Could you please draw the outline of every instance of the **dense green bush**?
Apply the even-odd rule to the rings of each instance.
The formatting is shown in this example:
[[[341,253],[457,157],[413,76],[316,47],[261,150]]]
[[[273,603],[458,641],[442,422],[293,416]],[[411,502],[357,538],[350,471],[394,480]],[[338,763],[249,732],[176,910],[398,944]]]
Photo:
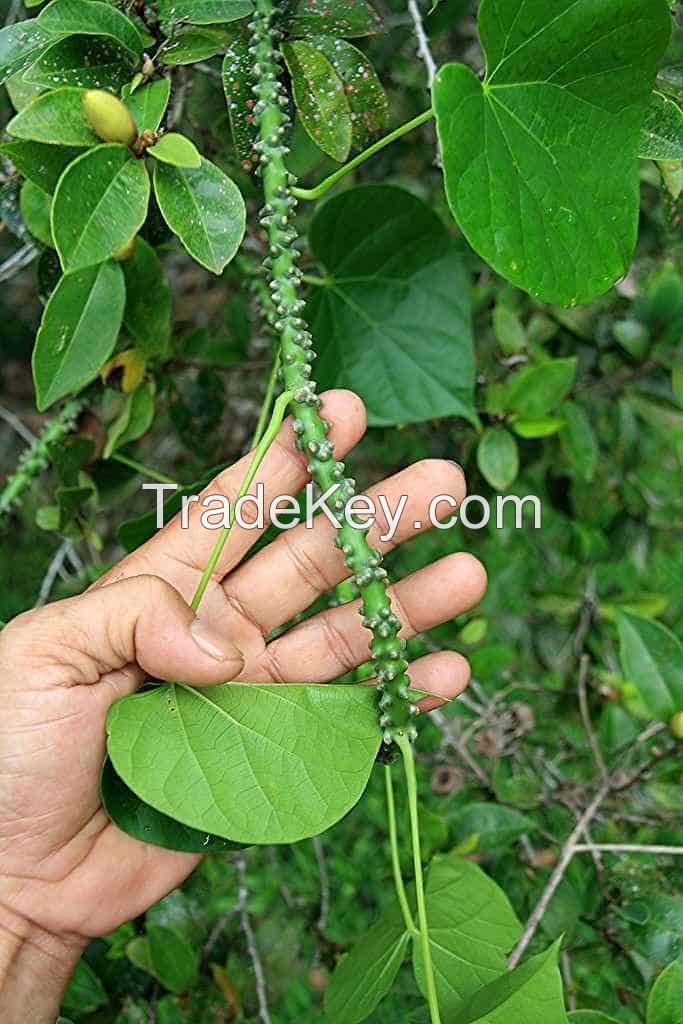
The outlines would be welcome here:
[[[421,722],[416,742],[421,837],[438,1004],[444,1024],[565,1023],[680,1024],[683,1001],[683,903],[680,898],[681,710],[683,704],[681,491],[683,455],[683,263],[680,198],[683,187],[683,38],[668,0],[480,4],[445,0],[430,12],[389,0],[377,15],[363,0],[291,1],[211,0],[110,4],[96,0],[54,0],[45,7],[3,3],[0,64],[3,73],[2,360],[1,620],[46,599],[77,593],[154,530],[144,475],[196,489],[259,437],[265,446],[273,393],[284,386],[318,484],[337,479],[310,384],[351,387],[365,399],[371,428],[352,459],[361,486],[426,455],[457,459],[465,468],[471,494],[539,496],[543,523],[534,530],[528,507],[520,529],[509,507],[501,528],[432,530],[391,553],[384,565],[393,579],[461,548],[477,553],[489,572],[489,592],[478,610],[408,643],[408,659],[439,648],[462,650],[472,663],[474,682],[467,696]],[[125,769],[140,700],[158,700],[160,689],[117,705],[110,726],[111,763],[104,776],[105,805],[118,823],[143,839],[214,850],[184,887],[111,937],[91,943],[62,1007],[73,1021],[173,1023],[427,1021],[428,976],[413,923],[413,882],[402,917],[392,888],[385,783],[399,772],[373,764],[382,739],[371,692],[339,686],[325,697],[366,727],[364,796],[336,803],[334,742],[310,768],[328,788],[326,817],[295,836],[285,813],[280,834],[219,834],[210,820],[190,820],[180,801],[162,807],[151,781]],[[355,579],[328,596],[331,603],[363,596],[385,697],[380,729],[412,765],[400,646],[377,561],[348,530],[341,539]],[[396,786],[399,837],[409,835],[406,793]],[[406,880],[414,877],[409,843],[393,844]],[[393,145],[345,166],[397,126]],[[437,143],[426,88],[433,65]],[[245,687],[233,686],[224,701],[252,701]],[[256,846],[229,853],[230,839]],[[309,370],[310,337],[319,357]]]

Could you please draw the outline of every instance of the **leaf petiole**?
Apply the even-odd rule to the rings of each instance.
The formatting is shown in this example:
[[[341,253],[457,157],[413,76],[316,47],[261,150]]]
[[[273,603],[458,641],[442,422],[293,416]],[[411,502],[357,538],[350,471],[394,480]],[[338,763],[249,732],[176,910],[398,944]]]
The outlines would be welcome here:
[[[380,139],[334,172],[315,187],[310,189],[294,187],[290,188],[292,195],[299,199],[308,200],[315,200],[321,197],[341,179],[385,147],[426,122],[434,116],[434,112],[431,108],[411,120]]]
[[[410,909],[401,872],[393,785],[391,773],[391,767],[388,763],[385,767],[385,783],[392,866],[396,893],[403,916],[406,930],[414,936],[418,936],[418,930]]]
[[[111,455],[111,459],[134,470],[138,473],[163,484],[171,484],[178,486],[177,482],[164,474],[139,462],[132,458],[121,453],[117,452]]]
[[[277,434],[282,423],[289,403],[293,396],[291,392],[287,391],[282,394],[276,399],[268,426],[254,450],[253,457],[235,500],[230,507],[228,524],[222,531],[216,543],[193,598],[190,606],[196,612],[203,597],[224,548],[229,538],[234,522],[234,510],[236,502],[246,494],[257,472]]]
[[[427,917],[421,856],[416,777],[413,747],[407,735],[403,732],[395,732],[394,738],[402,754],[408,800],[418,916],[420,938],[425,978],[426,994],[430,1015],[431,1024],[441,1024],[432,961]]]

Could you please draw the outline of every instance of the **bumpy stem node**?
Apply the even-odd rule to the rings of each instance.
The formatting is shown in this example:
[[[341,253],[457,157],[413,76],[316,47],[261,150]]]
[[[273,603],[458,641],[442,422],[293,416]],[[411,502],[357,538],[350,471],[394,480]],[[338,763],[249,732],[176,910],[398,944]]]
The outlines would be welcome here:
[[[258,148],[265,201],[260,221],[269,241],[269,254],[265,262],[271,298],[265,315],[279,340],[285,386],[293,395],[290,406],[293,413],[297,447],[309,457],[309,472],[323,493],[336,488],[328,506],[341,522],[336,542],[363,598],[360,610],[364,624],[372,633],[371,647],[380,693],[380,721],[386,743],[392,742],[396,729],[415,736],[412,720],[416,710],[410,699],[404,639],[398,636],[401,624],[393,612],[387,590],[387,575],[380,552],[369,548],[365,534],[342,519],[343,510],[355,491],[355,481],[346,475],[343,462],[336,460],[328,434],[330,426],[320,415],[321,403],[312,374],[313,341],[302,316],[305,304],[300,295],[301,277],[295,246],[297,234],[293,221],[297,200],[291,191],[295,181],[285,167],[286,137],[291,123],[286,110],[288,104],[280,83],[281,57],[277,45],[279,34],[273,0],[256,0],[256,10],[249,24],[252,38],[254,115],[259,131]]]

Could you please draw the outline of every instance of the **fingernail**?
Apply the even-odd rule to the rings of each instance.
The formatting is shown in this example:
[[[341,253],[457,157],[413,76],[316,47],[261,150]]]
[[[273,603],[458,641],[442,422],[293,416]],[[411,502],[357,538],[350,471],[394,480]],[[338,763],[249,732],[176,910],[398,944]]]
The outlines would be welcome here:
[[[463,468],[461,464],[455,460],[450,459],[452,460],[447,460],[458,469],[463,476],[464,478],[465,474],[465,473]]]
[[[231,662],[242,666],[244,662],[243,656],[237,647],[220,632],[206,623],[203,619],[196,617],[191,624],[190,632],[195,642],[203,653],[220,662]]]

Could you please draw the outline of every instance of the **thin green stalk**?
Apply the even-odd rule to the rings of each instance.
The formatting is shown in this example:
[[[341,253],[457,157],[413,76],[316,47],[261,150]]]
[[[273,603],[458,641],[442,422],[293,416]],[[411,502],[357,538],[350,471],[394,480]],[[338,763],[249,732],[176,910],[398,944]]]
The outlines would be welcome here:
[[[401,872],[394,796],[391,765],[384,765],[387,808],[392,866],[396,894],[402,913],[405,925],[407,931],[414,935],[418,935],[418,930],[415,924],[410,908]]]
[[[191,608],[196,612],[212,577],[219,559],[228,540],[234,523],[235,507],[237,501],[246,494],[257,472],[276,436],[286,413],[287,407],[292,397],[291,393],[285,392],[275,401],[270,421],[255,450],[250,464],[234,502],[230,505],[228,523],[223,529],[216,543],[191,603]]]
[[[269,321],[280,342],[285,385],[292,394],[293,427],[299,449],[307,454],[309,474],[324,493],[337,489],[327,504],[341,520],[336,542],[361,593],[363,624],[373,633],[371,647],[380,694],[380,722],[386,742],[391,742],[394,728],[413,733],[412,717],[416,712],[409,690],[404,640],[398,636],[401,624],[393,612],[387,590],[387,572],[381,565],[382,555],[368,546],[366,535],[342,519],[345,506],[355,492],[355,481],[345,476],[345,464],[335,459],[333,446],[327,437],[331,425],[320,416],[320,401],[312,375],[313,341],[302,315],[305,305],[300,293],[302,274],[297,264],[296,231],[292,222],[297,201],[292,192],[294,181],[287,170],[284,159],[288,151],[284,141],[289,127],[288,102],[280,80],[282,58],[279,50],[278,7],[274,0],[256,0],[256,9],[250,21],[254,104],[253,117],[260,135],[255,147],[259,154],[265,202],[260,221],[268,236],[269,255],[264,263],[268,276],[269,297],[265,305]]]
[[[134,470],[140,474],[161,483],[179,486],[177,482],[164,474],[139,462],[132,458],[116,451],[111,457],[111,459]]]
[[[273,396],[281,361],[281,356],[279,347],[275,353],[272,367],[259,417],[250,446],[250,450],[256,448],[265,431],[273,400]]]
[[[428,1006],[432,1024],[441,1024],[431,954],[422,868],[415,763],[412,745],[404,733],[397,733],[395,740],[402,754],[407,790],[414,869],[419,928]]]
[[[315,200],[321,197],[341,179],[385,147],[426,122],[434,116],[434,111],[430,108],[376,142],[333,173],[312,189],[292,187],[292,195],[299,199],[308,200]]]

